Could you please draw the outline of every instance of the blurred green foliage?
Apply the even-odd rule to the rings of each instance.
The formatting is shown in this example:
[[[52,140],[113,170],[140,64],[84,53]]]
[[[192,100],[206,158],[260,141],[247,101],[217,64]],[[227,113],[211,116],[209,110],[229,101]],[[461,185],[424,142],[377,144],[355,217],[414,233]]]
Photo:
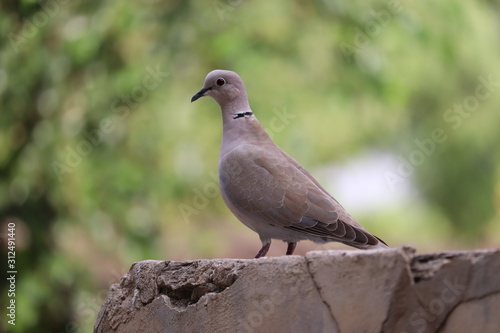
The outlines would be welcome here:
[[[335,161],[341,163],[366,151],[384,151],[412,165],[407,175],[394,170],[380,174],[390,188],[410,179],[417,193],[412,201],[363,214],[353,213],[366,227],[393,245],[412,243],[424,249],[466,248],[498,245],[500,200],[499,109],[500,101],[500,5],[493,1],[458,2],[372,1],[268,1],[218,0],[205,2],[143,0],[134,2],[49,0],[43,1],[2,1],[0,18],[0,219],[4,242],[7,223],[16,222],[17,270],[17,323],[7,328],[14,332],[89,332],[110,284],[118,280],[133,262],[146,259],[185,259],[227,256],[250,257],[260,245],[257,237],[234,221],[218,196],[216,171],[221,130],[218,106],[212,101],[188,102],[210,70],[220,68],[237,71],[246,82],[252,108],[278,144],[309,169]],[[432,132],[440,128],[447,138],[431,147]],[[233,252],[248,242],[248,252]],[[2,308],[9,301],[4,294]],[[2,284],[7,280],[3,269]]]

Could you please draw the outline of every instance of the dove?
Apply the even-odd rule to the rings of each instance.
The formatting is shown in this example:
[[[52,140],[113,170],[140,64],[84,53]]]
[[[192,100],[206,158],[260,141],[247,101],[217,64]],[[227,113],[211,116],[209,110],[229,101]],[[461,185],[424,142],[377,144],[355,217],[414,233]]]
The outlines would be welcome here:
[[[326,191],[311,174],[294,159],[275,144],[258,120],[250,107],[245,86],[239,75],[233,71],[221,70],[214,70],[207,75],[202,88],[192,97],[191,103],[205,96],[211,97],[219,104],[222,114],[223,133],[218,166],[220,192],[225,203],[231,212],[245,225],[259,235],[262,245],[255,258],[263,257],[267,254],[273,238],[287,243],[286,255],[292,255],[298,241],[309,240],[317,243],[338,242],[360,249],[384,248],[388,247],[384,241],[365,230],[355,219],[350,216],[337,200]]]

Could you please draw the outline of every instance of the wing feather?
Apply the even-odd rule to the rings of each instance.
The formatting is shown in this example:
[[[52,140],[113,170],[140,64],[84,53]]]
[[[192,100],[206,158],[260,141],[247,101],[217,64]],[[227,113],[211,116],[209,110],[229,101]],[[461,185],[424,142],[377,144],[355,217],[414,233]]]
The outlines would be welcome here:
[[[259,216],[271,224],[299,231],[327,239],[336,240],[347,243],[354,242],[358,245],[377,244],[377,239],[366,231],[353,219],[345,211],[342,206],[321,187],[314,178],[294,160],[278,148],[269,147],[265,148],[252,145],[242,145],[227,154],[221,161],[219,167],[221,189],[234,206],[255,216]],[[252,154],[247,153],[247,149],[252,149]]]

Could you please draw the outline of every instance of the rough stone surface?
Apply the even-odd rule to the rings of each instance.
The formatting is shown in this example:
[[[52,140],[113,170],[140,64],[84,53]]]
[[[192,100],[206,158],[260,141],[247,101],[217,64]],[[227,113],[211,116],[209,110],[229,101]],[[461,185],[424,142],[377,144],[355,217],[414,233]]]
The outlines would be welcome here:
[[[377,332],[417,332],[421,333],[500,332],[500,250],[492,250],[416,255],[413,248],[402,247],[385,250],[309,252],[305,257],[294,256],[241,260],[228,259],[179,262],[167,261],[146,261],[135,263],[119,283],[112,285],[95,323],[94,332]]]

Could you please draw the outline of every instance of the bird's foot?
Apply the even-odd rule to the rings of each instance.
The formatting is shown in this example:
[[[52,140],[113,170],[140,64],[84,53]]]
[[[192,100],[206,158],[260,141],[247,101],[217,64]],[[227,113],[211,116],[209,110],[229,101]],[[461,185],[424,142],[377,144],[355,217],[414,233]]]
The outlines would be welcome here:
[[[286,250],[286,255],[292,255],[296,247],[297,242],[286,242],[288,243],[287,252]]]
[[[259,251],[255,257],[255,258],[259,258],[265,256],[267,253],[270,247],[270,243],[271,245],[270,241],[269,243],[263,243],[263,245],[261,249]]]

